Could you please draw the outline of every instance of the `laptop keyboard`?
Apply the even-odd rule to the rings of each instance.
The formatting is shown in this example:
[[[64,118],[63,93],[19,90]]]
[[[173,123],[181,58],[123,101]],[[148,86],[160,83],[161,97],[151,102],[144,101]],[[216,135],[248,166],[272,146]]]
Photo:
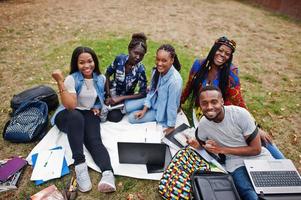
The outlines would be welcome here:
[[[299,176],[296,171],[258,171],[254,172],[250,172],[251,175],[253,179],[254,183],[256,187],[278,187],[297,186],[301,186],[301,180]]]

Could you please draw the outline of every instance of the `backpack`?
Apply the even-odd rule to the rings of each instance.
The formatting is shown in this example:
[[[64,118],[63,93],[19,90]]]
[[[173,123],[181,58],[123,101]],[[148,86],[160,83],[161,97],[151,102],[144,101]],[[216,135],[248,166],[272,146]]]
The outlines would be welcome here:
[[[53,111],[58,107],[59,103],[58,96],[54,90],[50,87],[45,85],[40,85],[23,91],[17,94],[15,94],[11,100],[10,105],[14,113],[22,103],[29,101],[35,100],[39,100],[44,102],[47,103],[49,113],[51,111]]]
[[[3,138],[12,142],[29,142],[38,139],[40,139],[46,134],[48,122],[48,107],[46,103],[42,101],[36,100],[31,100],[33,101],[28,101],[21,104],[15,112],[13,113],[11,118],[5,125],[3,133]]]

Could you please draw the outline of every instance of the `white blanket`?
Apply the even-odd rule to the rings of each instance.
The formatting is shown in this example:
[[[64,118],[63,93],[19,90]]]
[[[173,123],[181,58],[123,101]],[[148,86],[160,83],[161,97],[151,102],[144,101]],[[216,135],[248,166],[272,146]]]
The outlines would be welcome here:
[[[127,116],[125,116],[120,123],[115,123],[109,122],[101,123],[101,137],[103,142],[109,153],[114,174],[119,175],[137,178],[154,180],[158,180],[162,177],[162,173],[156,173],[148,174],[146,169],[146,165],[132,164],[120,164],[119,162],[117,146],[117,142],[139,142],[156,143],[160,143],[163,136],[162,126],[152,122],[140,124],[130,124],[128,121]],[[50,149],[58,146],[62,146],[65,150],[65,156],[68,165],[73,164],[72,154],[67,137],[67,135],[59,131],[55,125],[38,144],[34,148],[30,153],[27,158],[28,163],[32,165],[31,159],[31,155],[40,152],[40,151]],[[87,164],[91,168],[99,172],[102,172],[100,170],[93,160],[89,152],[84,147],[84,152]],[[177,120],[176,127],[184,123],[189,124],[187,119],[184,113],[180,112],[177,116]]]

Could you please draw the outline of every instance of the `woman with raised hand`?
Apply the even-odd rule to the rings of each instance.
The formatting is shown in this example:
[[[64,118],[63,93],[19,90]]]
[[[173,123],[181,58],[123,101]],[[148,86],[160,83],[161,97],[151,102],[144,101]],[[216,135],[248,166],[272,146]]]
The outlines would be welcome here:
[[[98,185],[98,190],[101,192],[112,192],[116,190],[115,184],[115,180],[108,152],[105,146],[103,145],[100,134],[100,115],[103,104],[104,98],[105,76],[100,73],[98,60],[94,51],[88,47],[77,47],[73,52],[71,59],[70,73],[65,79],[62,71],[58,69],[53,72],[52,76],[57,83],[62,104],[58,109],[53,117],[52,123],[56,125],[61,132],[66,132],[72,153],[72,157],[74,160],[75,170],[78,187],[81,192],[86,192],[92,189],[90,177],[88,173],[88,169],[83,151],[83,145],[87,148],[96,164],[102,172],[102,177]]]
[[[186,84],[181,97],[181,104],[184,104],[186,100],[190,97],[191,103],[195,105],[193,111],[195,119],[200,119],[201,115],[202,115],[199,103],[199,91],[204,87],[208,85],[212,85],[217,87],[221,90],[223,97],[224,101],[224,105],[234,105],[242,107],[247,108],[244,100],[243,99],[240,87],[240,80],[238,74],[238,68],[232,64],[233,54],[236,48],[236,43],[232,40],[230,40],[226,37],[219,37],[214,43],[206,58],[201,60],[200,59],[196,59],[193,64]],[[258,130],[265,146],[270,152],[274,158],[284,158],[283,154],[279,150],[276,146],[272,144],[270,136],[261,129]]]
[[[155,121],[163,125],[165,134],[167,134],[174,130],[176,122],[177,112],[180,105],[180,98],[182,90],[182,79],[178,71],[181,66],[178,60],[175,50],[172,46],[168,44],[164,44],[157,49],[156,56],[156,66],[153,71],[151,83],[149,92],[144,100],[143,109],[135,112],[132,112],[129,116],[129,123],[141,123],[146,122]]]
[[[106,70],[106,91],[107,97],[105,101],[106,105],[113,106],[117,104],[123,103],[127,100],[144,98],[146,95],[147,84],[147,80],[144,66],[141,61],[142,61],[147,51],[147,44],[146,42],[147,38],[144,33],[134,33],[130,42],[128,46],[128,55],[122,54],[118,55],[112,63]],[[122,119],[122,114],[118,115],[114,114],[113,115],[109,112],[108,116],[108,120],[117,122]],[[134,92],[138,83],[139,89],[137,93]],[[113,74],[113,78],[111,81],[110,78]]]

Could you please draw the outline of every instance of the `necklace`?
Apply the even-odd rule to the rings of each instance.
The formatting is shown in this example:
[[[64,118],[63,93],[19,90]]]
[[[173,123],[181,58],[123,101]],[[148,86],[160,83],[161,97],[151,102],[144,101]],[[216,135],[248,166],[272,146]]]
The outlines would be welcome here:
[[[84,82],[85,85],[88,91],[89,90],[91,89],[91,82],[92,84],[91,80],[93,79],[85,79]]]

